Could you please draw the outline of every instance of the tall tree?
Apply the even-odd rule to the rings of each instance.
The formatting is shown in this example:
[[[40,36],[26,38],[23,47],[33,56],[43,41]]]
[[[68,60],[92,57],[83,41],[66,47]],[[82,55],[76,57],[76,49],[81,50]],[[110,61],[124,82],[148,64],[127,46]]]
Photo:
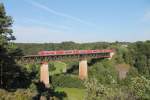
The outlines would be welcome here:
[[[0,62],[1,70],[0,74],[1,72],[0,77],[1,75],[0,79],[1,77],[0,83],[2,87],[3,83],[3,70],[4,70],[3,66],[5,66],[5,63],[7,58],[8,52],[7,54],[8,49],[7,51],[8,47],[8,41],[10,41],[12,36],[12,29],[10,29],[10,27],[12,24],[12,18],[9,16],[7,16],[4,8],[4,6],[1,2],[0,7]]]
[[[15,40],[15,37],[11,34],[13,33],[12,28],[11,30],[12,24],[13,22],[11,17],[6,15],[5,9],[3,4],[1,2],[0,5],[0,87],[2,88],[6,88],[11,87],[12,83],[13,84],[16,79],[19,79],[20,75],[23,76],[25,75],[21,72],[20,66],[19,68],[15,62],[14,57],[18,55],[20,55],[20,51],[14,44],[13,42],[12,44],[12,40]]]

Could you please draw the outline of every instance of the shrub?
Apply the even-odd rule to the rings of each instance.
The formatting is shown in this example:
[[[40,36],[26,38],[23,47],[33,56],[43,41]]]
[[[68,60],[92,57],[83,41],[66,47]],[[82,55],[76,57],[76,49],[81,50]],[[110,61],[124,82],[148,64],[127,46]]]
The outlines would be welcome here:
[[[36,94],[28,89],[17,89],[17,91],[13,92],[9,92],[5,90],[0,89],[0,100],[32,100],[33,98]]]
[[[67,75],[54,75],[56,76],[52,76],[52,85],[55,87],[62,87],[75,88],[83,88],[83,85],[81,80],[79,79],[78,78],[78,77]]]
[[[130,88],[134,95],[139,99],[144,99],[149,100],[150,98],[149,94],[150,92],[150,80],[146,79],[146,78],[142,76],[140,77],[131,78],[131,81]]]
[[[103,84],[113,84],[117,82],[117,73],[115,69],[115,68],[111,62],[107,60],[103,60],[103,61],[95,63],[96,64],[92,65],[91,69],[89,69],[89,77],[94,77],[100,82]]]
[[[107,88],[105,86],[98,82],[96,78],[92,78],[90,79],[86,81],[85,81],[84,85],[85,84],[87,94],[86,95],[85,100],[101,100],[103,98],[104,99],[107,95]]]

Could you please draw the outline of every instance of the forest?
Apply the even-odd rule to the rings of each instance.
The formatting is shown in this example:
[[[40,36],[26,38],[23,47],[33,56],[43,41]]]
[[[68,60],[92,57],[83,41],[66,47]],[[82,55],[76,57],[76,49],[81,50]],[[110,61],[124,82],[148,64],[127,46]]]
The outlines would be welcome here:
[[[4,5],[0,3],[0,100],[62,100],[150,100],[150,40],[145,41],[129,42],[118,42],[120,41],[112,42],[104,42],[82,43],[77,43],[70,41],[59,43],[14,43],[15,37],[13,33],[12,27],[13,21],[12,17],[7,15]],[[49,66],[50,88],[46,88],[41,84],[39,80],[40,72],[40,64],[36,63],[30,63],[26,64],[17,62],[16,57],[20,56],[37,54],[40,50],[75,50],[106,49],[115,49],[115,54],[111,60],[105,59],[94,59],[88,60],[88,79],[84,80],[80,80],[78,77],[78,67],[79,65],[77,61],[49,62]]]

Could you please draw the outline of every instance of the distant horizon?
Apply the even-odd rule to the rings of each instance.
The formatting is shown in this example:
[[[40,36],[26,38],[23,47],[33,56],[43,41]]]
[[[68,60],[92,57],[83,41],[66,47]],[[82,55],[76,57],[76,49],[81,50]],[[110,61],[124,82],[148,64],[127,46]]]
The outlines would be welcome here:
[[[29,43],[38,44],[51,43],[57,43],[70,42],[82,44],[87,43],[103,43],[101,42],[109,43],[122,42],[120,43],[126,42],[124,43],[129,43],[142,42],[150,41],[150,40],[146,40],[140,41],[141,40],[137,41],[130,41],[132,42],[128,41],[100,41],[86,42],[79,42],[73,41],[69,41],[55,42],[13,42],[16,43],[24,43],[22,44],[27,43],[31,44]]]
[[[12,28],[14,32],[13,35],[18,39],[14,42],[34,43],[38,43],[53,42],[59,43],[65,41],[73,41],[82,43],[87,42],[106,41],[110,42],[117,41],[127,41],[132,42],[150,40],[150,0],[122,0],[124,1],[116,0],[108,0],[104,1],[98,0],[77,0],[73,1],[67,0],[37,0],[1,0],[0,3],[3,3],[5,7],[8,16],[12,16],[14,23]]]

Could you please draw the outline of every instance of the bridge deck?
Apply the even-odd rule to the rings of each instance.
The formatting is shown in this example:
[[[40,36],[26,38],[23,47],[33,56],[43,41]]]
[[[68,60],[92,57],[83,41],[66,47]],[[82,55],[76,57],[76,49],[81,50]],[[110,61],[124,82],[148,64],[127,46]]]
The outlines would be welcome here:
[[[102,50],[100,50],[95,53],[96,49],[95,52],[94,50],[92,51],[89,52],[89,49],[88,51],[82,50],[82,53],[78,52],[79,53],[74,53],[68,52],[68,51],[71,51],[69,50],[68,49],[67,54],[66,55],[65,50],[63,54],[61,50],[61,54],[60,51],[56,51],[55,50],[56,54],[49,54],[47,52],[45,53],[44,54],[42,50],[42,54],[34,55],[27,55],[20,58],[19,59],[20,61],[28,63],[29,62],[43,62],[56,61],[71,60],[77,60],[86,59],[101,58],[109,58],[111,57],[110,52],[111,54],[112,50],[103,50],[103,53]],[[59,53],[59,54],[56,53],[60,52]],[[49,52],[51,53],[51,51]],[[73,50],[72,52],[74,52]],[[94,51],[94,53],[92,52]],[[86,52],[83,52],[84,51]]]

